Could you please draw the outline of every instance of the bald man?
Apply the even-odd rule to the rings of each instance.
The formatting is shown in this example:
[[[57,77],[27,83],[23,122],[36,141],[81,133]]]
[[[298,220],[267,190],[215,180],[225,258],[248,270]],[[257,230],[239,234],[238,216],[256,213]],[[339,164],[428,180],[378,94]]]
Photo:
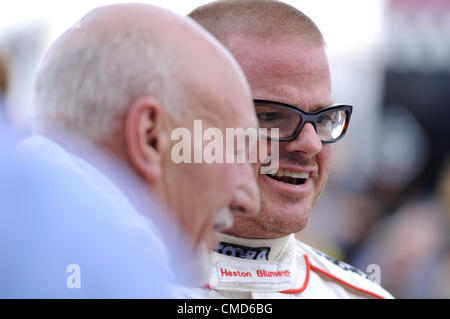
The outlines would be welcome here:
[[[188,268],[204,247],[211,249],[217,245],[214,231],[231,225],[232,213],[254,215],[259,209],[259,196],[251,166],[244,163],[178,163],[172,159],[173,133],[178,128],[194,133],[194,120],[200,120],[204,128],[213,127],[224,131],[227,127],[256,128],[257,123],[247,82],[238,65],[223,47],[194,22],[157,7],[141,4],[128,4],[103,7],[90,12],[73,28],[66,31],[49,49],[37,74],[35,92],[35,114],[39,131],[47,137],[34,137],[22,144],[21,150],[33,154],[46,154],[42,160],[48,159],[48,166],[56,165],[58,175],[64,167],[82,180],[76,184],[80,190],[88,177],[86,188],[110,199],[119,198],[129,202],[140,215],[149,216],[148,206],[133,205],[152,193],[158,198],[173,223],[167,228],[159,228],[160,236],[180,245],[167,249],[171,257],[184,256],[176,269]],[[85,155],[85,147],[80,147],[78,140],[89,143],[89,147],[106,152],[102,158],[118,160],[131,170],[140,187],[130,189],[108,171],[110,167]],[[88,248],[90,258],[83,254],[82,246],[75,249],[83,258],[85,268],[102,262],[95,252],[104,253],[104,246],[96,246]],[[78,234],[84,238],[82,230],[57,232],[52,243],[65,240],[74,243],[66,234]],[[107,276],[96,271],[85,279],[85,287],[102,281]],[[164,256],[156,252],[142,258],[151,258],[156,265],[166,262]],[[117,273],[118,278],[139,278],[139,273]],[[141,235],[142,245],[155,245],[149,238]],[[91,217],[98,226],[102,211]],[[57,229],[62,222],[57,215],[52,229]],[[64,258],[71,255],[70,250],[52,258]],[[82,200],[86,197],[75,192],[71,198]],[[127,233],[134,230],[125,222],[123,231]],[[152,267],[148,271],[156,270],[153,275],[158,276],[160,267]],[[125,218],[131,205],[123,205]],[[69,184],[66,192],[75,191]],[[116,231],[118,237],[122,234],[120,227]],[[89,214],[80,214],[81,218],[88,218]],[[113,291],[120,289],[106,284]],[[71,212],[71,200],[66,208]],[[191,277],[199,276],[198,270]],[[77,265],[77,257],[71,261]],[[104,227],[111,227],[108,221]],[[193,146],[189,152],[196,150]]]
[[[365,274],[351,266],[336,260],[296,240],[294,234],[305,228],[311,216],[312,210],[324,188],[330,171],[332,150],[331,144],[345,136],[353,106],[342,104],[333,104],[328,63],[325,51],[325,43],[321,33],[313,21],[293,7],[278,1],[266,0],[224,0],[210,3],[195,10],[188,15],[210,32],[228,48],[241,66],[249,82],[260,128],[279,128],[279,136],[265,135],[260,139],[279,143],[279,170],[271,174],[259,174],[261,162],[253,164],[261,196],[261,212],[255,217],[242,216],[237,218],[232,228],[219,235],[220,243],[213,254],[213,261],[210,268],[207,295],[212,297],[265,298],[388,298],[393,297],[377,284],[367,279]]]

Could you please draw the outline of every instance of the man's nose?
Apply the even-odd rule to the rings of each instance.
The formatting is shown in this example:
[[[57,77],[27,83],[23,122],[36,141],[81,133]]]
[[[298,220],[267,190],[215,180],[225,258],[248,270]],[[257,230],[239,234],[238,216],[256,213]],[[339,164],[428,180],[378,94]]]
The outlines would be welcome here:
[[[313,157],[321,151],[323,146],[320,138],[316,132],[312,123],[305,123],[302,129],[296,139],[291,141],[287,142],[285,149],[289,152],[299,152],[303,153],[306,157]]]
[[[238,216],[245,218],[249,218],[254,217],[259,213],[260,207],[260,200],[259,189],[257,185],[256,180],[254,173],[250,164],[246,163],[247,164],[234,164],[239,165],[239,169],[237,171],[236,179],[237,183],[230,206],[232,213]]]

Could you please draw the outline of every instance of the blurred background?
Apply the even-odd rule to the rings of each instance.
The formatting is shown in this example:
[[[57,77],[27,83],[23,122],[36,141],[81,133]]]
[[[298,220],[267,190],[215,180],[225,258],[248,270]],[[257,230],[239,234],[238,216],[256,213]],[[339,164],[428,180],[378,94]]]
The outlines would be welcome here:
[[[333,96],[335,101],[355,105],[347,137],[335,145],[334,167],[323,195],[306,230],[297,235],[300,239],[338,259],[345,261],[365,271],[370,264],[380,265],[381,284],[397,298],[450,298],[450,135],[447,130],[450,126],[450,0],[297,0],[285,2],[296,7],[312,18],[322,31],[327,42],[333,83]],[[31,131],[33,76],[41,57],[51,42],[90,10],[98,6],[129,1],[72,0],[52,1],[0,1],[0,111],[7,120],[24,132]],[[142,1],[161,6],[183,15],[209,1],[189,0],[182,1],[160,0]]]

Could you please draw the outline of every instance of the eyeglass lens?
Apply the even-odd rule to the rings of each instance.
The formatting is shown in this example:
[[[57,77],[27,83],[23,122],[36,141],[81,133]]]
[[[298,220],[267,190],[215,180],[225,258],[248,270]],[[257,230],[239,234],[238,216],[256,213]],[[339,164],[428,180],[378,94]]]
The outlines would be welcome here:
[[[289,138],[293,136],[302,120],[302,115],[288,108],[279,107],[273,106],[257,105],[256,112],[260,128],[267,128],[268,134],[270,139],[270,129],[277,128],[279,129],[279,138]],[[332,141],[338,138],[343,134],[346,123],[347,113],[345,110],[336,109],[327,111],[318,114],[315,125],[316,131],[322,141]]]

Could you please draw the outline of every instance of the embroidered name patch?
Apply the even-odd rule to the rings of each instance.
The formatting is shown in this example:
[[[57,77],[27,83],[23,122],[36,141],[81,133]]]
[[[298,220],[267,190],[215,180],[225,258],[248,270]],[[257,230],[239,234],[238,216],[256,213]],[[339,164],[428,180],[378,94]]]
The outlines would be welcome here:
[[[217,263],[217,273],[220,282],[241,282],[264,283],[275,283],[292,282],[293,278],[293,273],[292,266],[281,264],[249,264],[221,263]]]
[[[228,256],[254,260],[268,260],[268,256],[270,251],[270,247],[250,247],[242,246],[229,243],[221,242],[215,250],[218,253]]]

